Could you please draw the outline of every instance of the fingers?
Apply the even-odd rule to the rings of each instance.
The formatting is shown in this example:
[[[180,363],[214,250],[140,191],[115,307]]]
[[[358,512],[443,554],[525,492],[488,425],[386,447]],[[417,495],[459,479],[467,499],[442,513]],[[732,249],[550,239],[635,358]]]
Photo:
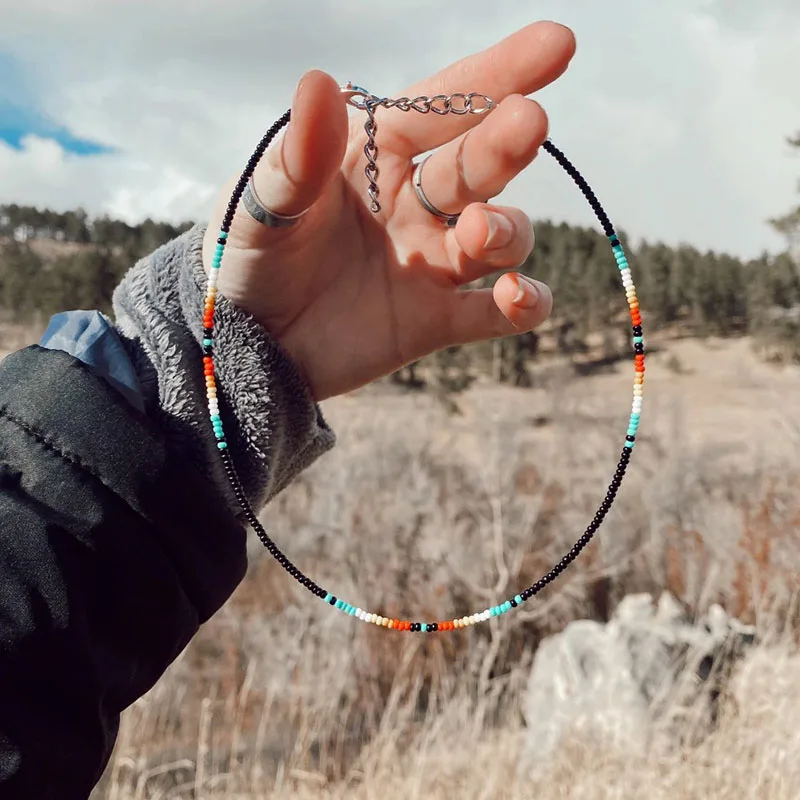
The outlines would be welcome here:
[[[298,84],[292,103],[291,120],[283,136],[277,144],[269,149],[255,170],[254,183],[258,197],[267,208],[282,215],[294,215],[310,209],[339,171],[347,145],[348,129],[347,112],[338,86],[331,76],[316,70],[305,74]],[[251,220],[262,232],[277,232]]]
[[[457,283],[463,285],[499,270],[519,267],[531,254],[534,244],[534,234],[532,224],[527,215],[519,209],[483,204],[473,204],[465,210],[454,229],[447,231],[446,249]]]
[[[552,310],[552,294],[546,285],[518,274],[506,274],[500,278],[492,289],[474,290],[454,293],[449,318],[449,337],[446,345],[465,344],[526,332],[542,324],[549,316]]]
[[[400,93],[411,98],[422,95],[480,92],[499,102],[512,94],[527,95],[549,85],[566,70],[575,51],[575,40],[572,31],[561,25],[550,22],[538,22],[527,26],[488,49],[463,59]],[[438,116],[432,113],[424,115],[410,112],[406,114],[381,113],[379,123],[383,140],[394,152],[403,157],[412,157],[440,146],[492,116],[493,112],[486,117],[474,114]]]
[[[421,185],[425,195],[434,206],[447,213],[458,213],[474,202],[485,202],[500,193],[508,183],[532,162],[547,135],[548,121],[544,110],[535,102],[514,94],[505,100],[486,120],[484,124],[462,135],[439,149],[426,161],[421,176]]]

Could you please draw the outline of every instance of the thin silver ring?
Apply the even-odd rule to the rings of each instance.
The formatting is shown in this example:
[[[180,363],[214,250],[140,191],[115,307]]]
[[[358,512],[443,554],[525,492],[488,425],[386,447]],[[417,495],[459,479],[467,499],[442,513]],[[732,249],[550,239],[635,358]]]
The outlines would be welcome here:
[[[431,203],[426,196],[422,188],[421,182],[422,178],[422,169],[432,153],[417,164],[414,170],[412,178],[412,183],[416,194],[423,207],[430,213],[444,220],[447,226],[451,227],[455,225],[460,216],[460,212],[455,214],[449,214],[440,210]]]
[[[258,197],[255,188],[252,175],[242,195],[242,201],[245,208],[252,218],[268,227],[275,228],[281,228],[290,227],[296,224],[307,212],[307,210],[291,216],[279,214],[265,207]]]

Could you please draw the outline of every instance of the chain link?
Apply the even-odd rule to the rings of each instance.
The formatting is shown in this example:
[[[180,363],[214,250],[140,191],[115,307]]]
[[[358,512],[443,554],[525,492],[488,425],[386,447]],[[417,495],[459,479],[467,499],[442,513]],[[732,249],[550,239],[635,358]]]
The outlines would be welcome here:
[[[377,165],[378,147],[376,143],[377,125],[375,115],[377,108],[397,109],[404,112],[413,111],[423,114],[433,113],[440,116],[449,114],[464,115],[468,114],[481,115],[490,112],[496,105],[490,97],[476,92],[466,93],[441,94],[430,97],[425,96],[392,98],[382,98],[372,94],[360,87],[349,83],[341,89],[347,103],[368,114],[364,127],[367,137],[364,152],[367,162],[364,173],[369,183],[368,191],[371,202],[371,210],[375,213],[380,211],[378,179],[380,170]]]

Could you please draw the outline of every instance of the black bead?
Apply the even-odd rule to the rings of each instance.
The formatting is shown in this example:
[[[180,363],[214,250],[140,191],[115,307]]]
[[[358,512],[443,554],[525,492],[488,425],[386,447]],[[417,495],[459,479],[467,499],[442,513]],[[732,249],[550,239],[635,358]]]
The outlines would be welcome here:
[[[613,238],[610,242],[611,246],[614,247],[619,246],[620,244],[619,240],[617,238]]]
[[[329,603],[331,606],[335,606],[337,601],[337,599],[335,596],[331,596]]]
[[[517,607],[518,604],[517,604],[516,600],[512,598],[510,601],[509,601],[512,607]]]
[[[635,436],[631,435],[627,435],[626,438],[626,440],[630,442],[634,442],[635,440]]]
[[[434,632],[438,631],[438,623],[432,623],[428,625],[428,631],[430,632]]]
[[[635,343],[634,346],[634,351],[639,354],[644,353],[644,344],[642,343]]]

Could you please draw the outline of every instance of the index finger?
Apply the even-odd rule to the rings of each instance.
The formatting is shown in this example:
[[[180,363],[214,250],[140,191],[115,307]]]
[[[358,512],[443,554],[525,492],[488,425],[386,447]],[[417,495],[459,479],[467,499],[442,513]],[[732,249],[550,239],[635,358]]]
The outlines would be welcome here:
[[[416,97],[444,94],[477,92],[488,96],[497,103],[512,94],[528,95],[548,85],[565,72],[575,52],[575,38],[571,30],[555,22],[536,22],[525,27],[485,50],[467,57],[404,90],[399,96]],[[474,114],[454,115],[421,114],[411,110],[405,113],[380,114],[379,125],[384,146],[401,156],[412,157],[433,149],[453,139],[479,123],[483,116]]]

